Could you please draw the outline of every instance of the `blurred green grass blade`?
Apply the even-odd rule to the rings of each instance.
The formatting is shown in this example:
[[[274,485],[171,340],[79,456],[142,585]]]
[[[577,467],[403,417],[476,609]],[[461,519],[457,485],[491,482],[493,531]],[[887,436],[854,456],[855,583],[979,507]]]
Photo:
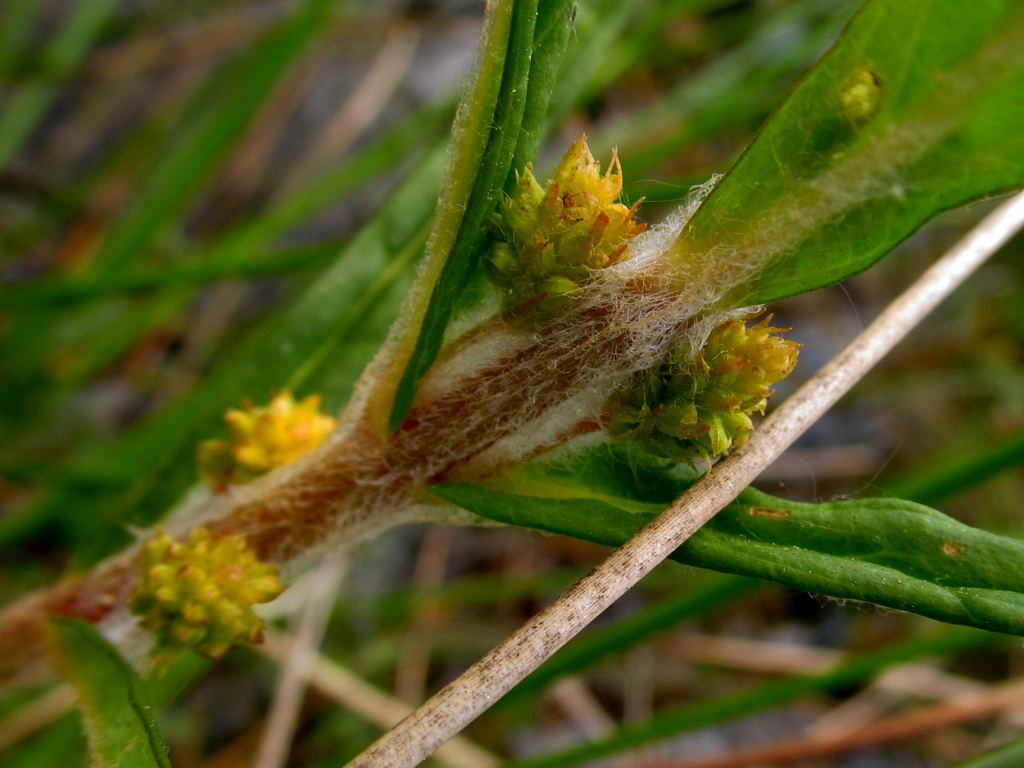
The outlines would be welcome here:
[[[749,489],[717,515],[670,557],[685,564],[774,581],[812,593],[865,601],[943,621],[1024,636],[1024,542],[966,526],[928,507],[893,499],[867,499],[815,504],[791,502]],[[663,503],[649,504],[626,498],[572,496],[571,485],[563,489],[567,495],[560,498],[526,496],[469,485],[449,485],[432,491],[437,495],[491,520],[572,536],[616,547],[663,510]]]
[[[376,594],[351,594],[334,606],[334,614],[357,616],[373,613],[384,629],[405,628],[414,618],[416,610],[423,605],[436,605],[443,609],[464,609],[470,606],[493,606],[496,602],[529,599],[542,600],[567,588],[584,574],[577,568],[562,567],[522,574],[511,580],[505,574],[477,573],[453,578],[435,586],[418,585],[399,587]]]
[[[0,307],[17,308],[48,305],[55,309],[121,294],[173,291],[184,288],[193,288],[224,280],[250,279],[288,273],[324,265],[335,257],[343,245],[336,242],[326,242],[269,253],[256,252],[247,259],[186,260],[159,267],[146,266],[132,267],[111,274],[97,275],[86,274],[44,278],[24,283],[0,284]]]
[[[339,371],[347,372],[345,390],[359,376],[385,338],[408,287],[406,278],[411,278],[417,260],[426,245],[431,223],[429,219],[421,220],[421,226],[392,254],[389,262],[367,286],[363,293],[351,299],[346,311],[326,333],[319,344],[310,348],[306,357],[287,378],[284,385],[292,390],[309,387],[312,379],[324,376],[337,380]],[[353,343],[367,348],[366,357],[350,355]],[[337,397],[337,386],[328,387],[320,386],[316,391]],[[382,318],[380,308],[386,308]]]
[[[86,305],[76,306],[62,324],[66,334],[74,334],[74,341],[48,360],[52,366],[57,359],[56,374],[58,391],[70,391],[101,375],[121,358],[123,354],[148,332],[171,322],[177,315],[182,304],[191,293],[188,289],[179,289],[141,298],[116,297],[95,307]],[[81,333],[85,328],[96,329],[87,335]]]
[[[194,247],[171,262],[158,265],[142,264],[105,272],[88,271],[80,274],[44,279],[26,284],[0,285],[0,305],[37,311],[50,302],[63,306],[86,302],[110,293],[124,293],[151,289],[159,294],[153,299],[148,299],[139,306],[126,305],[124,311],[107,321],[108,333],[92,333],[87,344],[75,353],[82,362],[75,367],[74,378],[60,381],[64,390],[102,371],[155,326],[192,298],[192,293],[183,289],[229,277],[254,277],[297,269],[327,260],[333,255],[328,244],[278,253],[269,251],[273,241],[347,192],[412,157],[430,154],[428,138],[442,136],[449,121],[449,106],[442,102],[419,110],[360,151],[247,222],[233,227],[207,244]],[[44,351],[38,329],[46,324],[31,326],[28,336],[9,335],[7,347],[14,348],[22,338],[35,350]],[[33,380],[27,388],[38,397],[40,386]],[[165,310],[155,313],[153,301],[160,302]],[[26,364],[37,357],[22,357]]]
[[[602,90],[602,86],[608,83],[595,83],[595,76],[605,59],[615,52],[615,44],[623,34],[629,22],[641,14],[640,9],[647,4],[640,0],[600,0],[596,2],[588,2],[577,8],[573,28],[574,32],[567,48],[549,100],[548,116],[551,123],[560,124],[567,114],[586,96]],[[533,162],[535,157],[523,157],[524,162]],[[513,167],[517,169],[523,165],[517,160]],[[650,13],[656,9],[646,8]]]
[[[191,107],[186,109],[169,145],[159,154],[123,215],[113,223],[105,234],[93,259],[94,266],[101,270],[111,270],[149,249],[157,238],[178,215],[197,190],[211,175],[248,126],[271,90],[325,24],[332,6],[331,0],[304,0],[293,13],[252,48],[245,51],[213,74],[194,96]]]
[[[251,219],[234,226],[199,248],[190,258],[227,263],[243,262],[253,254],[266,251],[275,239],[316,214],[359,186],[370,182],[412,158],[418,160],[436,151],[450,124],[453,106],[447,98],[419,109],[393,126],[385,129],[362,149],[350,156],[344,158],[334,167],[308,181],[286,197],[273,203]]]
[[[249,278],[282,273],[326,263],[341,247],[323,244],[277,252],[270,251],[273,241],[346,193],[412,156],[430,154],[423,140],[443,133],[449,107],[443,103],[422,108],[358,153],[248,221],[232,228],[207,244],[197,246],[170,263],[158,265],[142,264],[105,272],[88,271],[84,273],[43,279],[25,284],[0,285],[0,307],[39,308],[46,303],[64,307],[115,294],[149,291],[157,293],[156,301],[167,302],[167,311],[155,316],[148,302],[111,319],[109,334],[94,333],[83,355],[85,362],[77,368],[77,381],[85,380],[122,355],[124,351],[150,330],[159,317],[166,318],[193,296],[185,289],[223,279]],[[40,346],[38,333],[26,337],[35,350]],[[75,382],[63,381],[65,389]]]
[[[870,266],[927,220],[952,206],[1024,185],[1024,49],[1024,5],[1014,0],[982,0],[966,4],[943,0],[874,0],[866,3],[834,47],[805,78],[691,220],[676,244],[679,259],[729,258],[754,270],[752,278],[732,290],[723,303],[739,305],[758,304],[837,282]]]
[[[0,82],[6,80],[25,51],[30,38],[32,27],[39,17],[45,6],[37,0],[6,0],[0,7]]]
[[[747,130],[772,110],[793,83],[837,36],[853,9],[852,2],[832,3],[825,10],[817,0],[788,4],[768,14],[746,39],[687,78],[649,107],[633,112],[595,136],[594,145],[602,155],[617,145],[629,176],[638,178],[673,160],[686,146]],[[678,196],[679,191],[670,188],[669,193]]]
[[[603,628],[588,632],[571,642],[551,659],[528,676],[502,699],[503,704],[527,697],[535,696],[557,679],[595,665],[613,654],[620,654],[648,639],[653,635],[726,606],[760,586],[760,582],[742,577],[715,575],[687,590],[665,597],[634,615]]]
[[[506,0],[495,3],[482,43],[474,81],[467,89],[456,121],[452,157],[444,185],[422,279],[432,282],[415,343],[396,389],[389,418],[390,429],[397,429],[410,407],[420,381],[440,351],[445,331],[460,294],[475,272],[485,235],[483,228],[510,173],[513,156],[520,139],[519,127],[526,107],[537,14],[537,0]]]
[[[148,693],[139,677],[92,625],[82,620],[57,617],[50,620],[49,633],[51,652],[60,671],[75,687],[85,726],[93,766],[105,768],[171,768],[164,742],[158,728]]]
[[[372,612],[385,630],[406,628],[418,607],[425,604],[436,605],[443,610],[464,609],[471,606],[494,606],[496,602],[523,600],[544,601],[565,590],[586,573],[582,568],[565,566],[520,574],[514,579],[499,573],[475,573],[453,578],[435,586],[416,585],[400,587],[370,594],[353,594],[334,606],[333,616],[358,623],[360,617]],[[677,587],[677,568],[655,570],[644,581],[642,586],[659,592]],[[695,596],[707,585],[709,591],[714,591],[714,581],[762,585],[762,582],[710,573],[697,574],[698,590],[691,594],[690,600],[704,600]],[[622,625],[627,627],[635,620],[639,628],[637,632],[647,631],[658,618],[656,613],[648,616],[645,611],[622,621]],[[724,597],[730,590],[724,586],[720,594]]]
[[[936,452],[938,457],[917,469],[883,483],[886,492],[895,497],[909,499],[924,504],[929,504],[958,494],[992,478],[1011,468],[1024,465],[1024,432],[1010,438],[969,451],[960,449]]]
[[[290,380],[296,387],[324,367],[339,368],[333,389],[321,391],[329,407],[337,407],[347,400],[357,375],[382,340],[404,294],[399,279],[411,272],[415,258],[422,250],[426,228],[433,212],[445,156],[439,151],[427,156],[331,265],[288,310],[275,315],[229,353],[195,389],[145,421],[122,438],[102,448],[92,447],[69,464],[64,482],[59,482],[35,503],[0,519],[0,547],[9,548],[49,528],[48,536],[60,535],[51,529],[67,531],[67,540],[77,546],[81,565],[96,560],[126,542],[123,526],[126,521],[144,524],[154,521],[195,482],[194,455],[196,441],[216,435],[222,428],[223,412],[248,397],[259,403]],[[385,321],[368,327],[364,324],[369,311],[383,313]]]
[[[717,10],[729,4],[732,0],[685,0],[674,2],[647,3],[640,0],[593,0],[579,7],[575,24],[579,40],[576,48],[569,53],[553,100],[553,114],[561,115],[580,98],[599,97],[619,78],[634,68],[659,65],[661,36],[665,29],[685,18],[685,14],[700,14]]]
[[[972,760],[959,764],[954,768],[1020,768],[1024,763],[1024,738],[990,751]]]
[[[78,0],[65,24],[43,50],[41,59],[45,69],[37,78],[26,81],[12,95],[0,115],[0,171],[4,168],[53,103],[63,83],[78,65],[116,8],[116,0]],[[6,33],[12,38],[18,34],[19,14],[27,11],[16,6],[9,10],[15,24]]]
[[[424,228],[431,217],[444,158],[440,151],[428,156],[336,258],[333,264],[280,316],[270,319],[261,331],[233,351],[197,390],[174,406],[162,412],[122,441],[114,454],[132,463],[127,473],[117,473],[127,477],[160,456],[161,448],[190,441],[185,424],[194,424],[197,416],[203,430],[218,428],[223,408],[236,405],[244,396],[261,400],[308,364],[309,357],[331,340],[341,341],[359,332],[368,297],[376,295],[399,276],[391,268],[402,253],[408,260],[401,265],[411,269],[410,255],[422,241]],[[325,393],[329,400],[341,404],[348,391]],[[109,456],[94,464],[116,468],[121,462]],[[217,405],[196,406],[209,400]]]
[[[835,691],[862,683],[886,667],[925,656],[949,654],[998,642],[998,636],[971,630],[957,629],[911,639],[878,651],[855,656],[828,671],[803,677],[791,677],[756,686],[745,690],[663,712],[648,719],[622,727],[608,737],[550,754],[506,762],[503,768],[560,768],[607,756],[691,730],[781,706],[814,693]]]
[[[71,711],[58,718],[36,737],[25,740],[2,753],[4,768],[52,768],[56,766],[63,768],[86,768],[89,762],[87,744],[82,732],[81,719],[76,711]]]
[[[123,214],[105,231],[90,266],[83,274],[95,280],[112,274],[116,281],[126,261],[145,262],[148,249],[176,223],[176,217],[246,129],[276,83],[330,17],[330,0],[306,0],[262,38],[261,42],[220,67],[191,98],[171,136],[165,152],[154,156],[153,165]],[[91,335],[88,341],[64,356],[76,362],[59,382],[50,381],[46,370],[27,371],[18,387],[30,397],[19,404],[19,411],[45,412],[53,399],[93,377],[122,356],[125,350],[189,299],[189,292],[174,288],[152,301],[121,304],[122,312],[112,317],[107,306],[84,318],[89,323],[107,316],[107,326]],[[26,342],[44,347],[57,346],[53,318],[49,318]],[[27,338],[10,336],[4,352],[9,359]],[[56,384],[51,393],[46,386]]]

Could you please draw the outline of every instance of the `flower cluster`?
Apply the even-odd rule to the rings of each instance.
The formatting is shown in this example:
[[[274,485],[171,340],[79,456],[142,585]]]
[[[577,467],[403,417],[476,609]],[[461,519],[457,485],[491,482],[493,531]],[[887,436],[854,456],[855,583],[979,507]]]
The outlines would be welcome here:
[[[712,330],[703,349],[695,356],[681,349],[666,362],[653,369],[641,372],[611,397],[608,410],[609,431],[614,439],[636,441],[653,454],[676,461],[700,459],[710,461],[723,455],[746,441],[753,427],[750,414],[764,412],[773,384],[789,375],[795,366],[800,344],[772,335],[784,329],[769,327],[767,319],[749,328],[741,321],[728,321]]]
[[[504,291],[507,308],[536,297],[542,309],[553,310],[563,306],[580,283],[587,280],[592,270],[609,266],[621,258],[630,239],[643,230],[645,225],[632,220],[640,201],[629,207],[615,202],[622,189],[621,168],[615,153],[605,175],[601,176],[600,165],[592,156],[582,136],[566,153],[545,188],[540,187],[529,166],[517,180],[517,195],[503,201],[495,221],[497,237],[486,256],[489,276]]]
[[[335,420],[320,410],[320,397],[313,394],[296,403],[289,391],[282,391],[274,396],[266,407],[256,407],[250,402],[246,402],[241,410],[231,409],[224,415],[229,439],[204,441],[198,445],[198,464],[200,473],[214,488],[223,488],[230,484],[240,484],[248,482],[276,467],[292,462],[321,443],[335,426]]]
[[[140,581],[128,605],[132,613],[142,617],[140,624],[155,635],[154,653],[159,656],[175,649],[190,647],[210,658],[217,658],[238,642],[256,642],[260,639],[263,623],[252,610],[253,605],[271,600],[283,591],[275,565],[259,562],[241,536],[216,536],[207,529],[201,528],[193,531],[187,545],[179,542],[161,530],[145,544],[142,552]]]

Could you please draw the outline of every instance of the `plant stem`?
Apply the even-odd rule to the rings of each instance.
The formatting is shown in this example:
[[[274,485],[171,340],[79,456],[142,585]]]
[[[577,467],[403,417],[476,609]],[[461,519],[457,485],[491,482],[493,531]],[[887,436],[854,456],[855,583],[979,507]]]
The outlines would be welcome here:
[[[841,397],[934,308],[1024,224],[1024,194],[1019,194],[1000,206],[928,270],[851,343],[768,418],[736,452],[700,480],[655,519],[556,600],[348,764],[350,768],[417,766],[437,747],[466,726],[600,614],[734,498]]]

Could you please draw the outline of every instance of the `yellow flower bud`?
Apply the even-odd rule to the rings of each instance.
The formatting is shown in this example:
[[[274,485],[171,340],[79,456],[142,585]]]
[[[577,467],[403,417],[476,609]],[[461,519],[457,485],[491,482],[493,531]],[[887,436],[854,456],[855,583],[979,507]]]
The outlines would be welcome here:
[[[506,305],[510,307],[540,295],[546,296],[537,306],[550,312],[564,306],[578,285],[588,280],[592,271],[609,266],[622,257],[630,239],[643,230],[645,225],[632,220],[640,201],[630,207],[616,203],[622,187],[621,167],[615,153],[604,176],[582,136],[566,153],[544,189],[539,185],[529,167],[518,177],[515,197],[504,200],[496,220],[497,239],[486,256],[491,279],[505,292]]]
[[[175,649],[190,647],[211,658],[216,658],[238,642],[258,640],[263,623],[252,610],[253,605],[271,600],[283,591],[274,565],[260,562],[251,551],[242,536],[216,536],[206,529],[201,528],[193,531],[187,544],[180,543],[161,530],[143,546],[139,583],[129,603],[131,612],[141,617],[140,625],[155,634],[154,654],[160,657]]]
[[[320,399],[318,395],[311,395],[296,403],[289,391],[282,391],[274,396],[266,407],[256,407],[250,402],[244,403],[242,410],[231,409],[224,415],[229,439],[204,441],[198,445],[198,463],[200,474],[216,488],[249,482],[276,467],[292,462],[322,442],[334,427],[336,420],[320,411]]]
[[[795,366],[800,344],[774,335],[783,329],[769,327],[767,319],[749,328],[742,321],[730,321],[718,326],[711,332],[703,349],[694,357],[686,350],[680,350],[667,361],[653,369],[641,372],[615,393],[609,401],[607,422],[610,435],[616,440],[635,440],[652,454],[676,461],[702,459],[710,461],[745,443],[753,427],[751,413],[763,413],[773,384],[789,375]]]

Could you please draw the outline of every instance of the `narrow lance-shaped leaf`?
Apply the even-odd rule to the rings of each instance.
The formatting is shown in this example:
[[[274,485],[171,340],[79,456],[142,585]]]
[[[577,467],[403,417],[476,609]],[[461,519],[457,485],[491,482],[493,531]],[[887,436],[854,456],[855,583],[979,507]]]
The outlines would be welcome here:
[[[549,107],[556,88],[577,10],[577,0],[546,0],[538,5],[533,54],[531,58],[527,92],[522,121],[511,168],[512,174],[506,174],[506,190],[511,191],[516,172],[536,158],[548,119]],[[572,73],[574,80],[578,79],[578,73]]]
[[[76,689],[79,705],[83,716],[92,764],[98,768],[170,768],[165,746],[157,726],[149,696],[137,674],[91,624],[80,619],[55,618],[50,621],[50,645],[56,664]]]
[[[1024,185],[1024,8],[1013,0],[870,0],[828,54],[801,83],[695,215],[673,246],[688,279],[695,268],[716,279],[728,274],[724,304],[739,305],[762,303],[839,281],[870,266],[932,216],[970,200]]]
[[[496,82],[501,82],[493,103],[475,99],[486,70],[503,42],[493,24],[486,36],[476,81],[464,100],[460,122],[479,122],[489,108],[493,110],[483,133],[455,144],[450,179],[439,206],[438,220],[428,253],[428,264],[435,264],[436,278],[424,271],[431,292],[414,346],[391,405],[390,428],[397,428],[408,411],[420,380],[438,354],[447,327],[462,294],[477,269],[485,241],[484,225],[494,209],[503,188],[509,189],[515,178],[515,172],[534,158],[543,133],[547,109],[570,35],[577,0],[552,0],[538,4],[535,0],[517,0],[511,8],[508,36],[504,40],[504,68]],[[458,230],[446,253],[441,246],[447,243],[442,234],[447,219],[457,220]],[[472,181],[471,193],[463,203],[458,198],[457,173]],[[460,138],[468,132],[460,128]]]
[[[509,173],[518,138],[518,131],[511,128],[522,122],[527,95],[537,13],[536,0],[505,0],[494,5],[481,41],[478,70],[462,101],[456,121],[451,161],[443,188],[420,282],[410,302],[411,312],[422,316],[413,320],[416,336],[390,405],[389,429],[397,428],[407,413],[421,379],[438,354],[444,334],[458,298],[473,273],[480,256],[484,223],[496,204],[498,194]]]
[[[895,499],[864,499],[815,504],[793,502],[748,489],[672,555],[673,559],[691,565],[776,581],[805,591],[841,598],[867,601],[949,622],[1024,636],[1024,542],[972,528],[923,505]],[[521,476],[501,490],[469,485],[451,485],[434,488],[433,493],[489,519],[566,535],[617,547],[661,511],[673,493],[686,486],[683,477],[673,489],[671,475],[663,475],[660,486],[644,481],[645,472],[598,453],[588,458],[590,479],[603,471],[607,477],[584,489],[561,469],[545,475]]]

